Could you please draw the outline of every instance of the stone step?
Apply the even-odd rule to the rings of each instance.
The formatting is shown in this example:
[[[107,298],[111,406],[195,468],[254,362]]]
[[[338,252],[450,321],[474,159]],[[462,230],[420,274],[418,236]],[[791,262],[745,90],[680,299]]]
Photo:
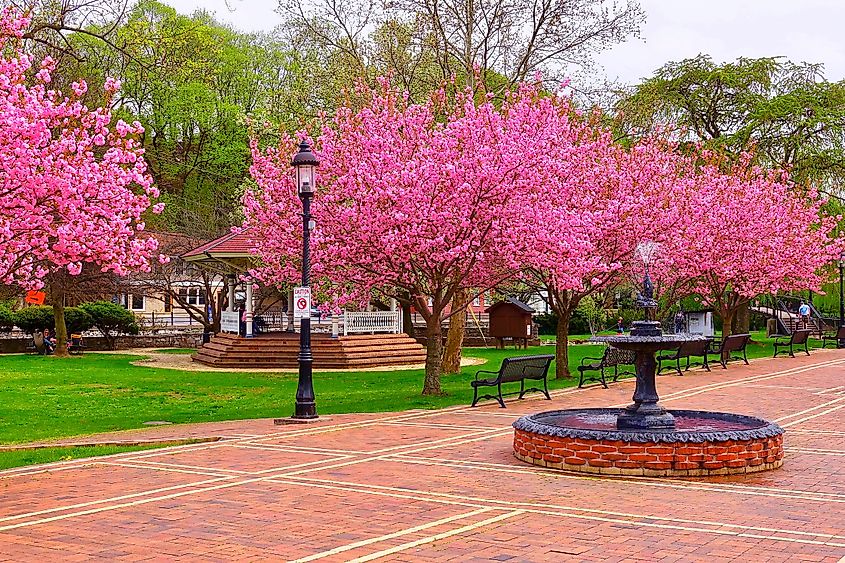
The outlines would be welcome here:
[[[314,334],[311,342],[315,369],[339,369],[357,367],[361,368],[425,363],[425,349],[412,338],[404,334],[351,335],[334,338],[324,334]],[[230,334],[222,333],[216,335],[193,356],[195,362],[217,367],[242,367],[296,369],[300,335],[296,333],[267,333],[249,339]]]

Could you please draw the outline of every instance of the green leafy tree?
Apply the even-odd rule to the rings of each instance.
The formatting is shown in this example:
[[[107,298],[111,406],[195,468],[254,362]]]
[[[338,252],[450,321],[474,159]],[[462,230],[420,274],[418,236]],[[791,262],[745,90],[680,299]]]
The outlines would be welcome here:
[[[139,334],[139,327],[136,318],[132,312],[117,304],[107,301],[98,301],[83,304],[78,307],[88,314],[94,327],[98,329],[106,339],[110,349],[114,349],[116,337],[123,334]]]
[[[580,300],[575,312],[581,315],[587,322],[591,334],[594,335],[602,330],[607,320],[607,313],[600,300],[596,296],[588,295]]]
[[[662,129],[666,133],[682,132],[689,141],[698,142],[731,155],[754,149],[759,164],[767,167],[788,169],[797,183],[815,187],[841,197],[840,187],[845,176],[845,82],[830,82],[824,79],[822,65],[791,62],[782,58],[741,58],[733,62],[717,64],[706,54],[694,58],[666,64],[647,80],[623,93],[617,105],[620,126],[626,134],[637,137]]]

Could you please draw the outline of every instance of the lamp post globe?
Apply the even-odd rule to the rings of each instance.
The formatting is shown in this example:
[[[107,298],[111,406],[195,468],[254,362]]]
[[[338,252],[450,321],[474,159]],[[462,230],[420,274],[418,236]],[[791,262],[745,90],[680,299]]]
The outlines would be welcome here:
[[[292,165],[295,171],[297,190],[303,205],[302,221],[303,231],[303,246],[301,287],[310,288],[310,239],[311,221],[310,204],[316,190],[316,169],[319,165],[319,161],[312,151],[310,145],[303,140],[299,146],[299,150],[293,158]],[[298,358],[298,384],[296,395],[294,419],[313,419],[318,418],[312,380],[312,371],[313,357],[311,349],[311,342],[310,309],[300,320],[300,348]]]

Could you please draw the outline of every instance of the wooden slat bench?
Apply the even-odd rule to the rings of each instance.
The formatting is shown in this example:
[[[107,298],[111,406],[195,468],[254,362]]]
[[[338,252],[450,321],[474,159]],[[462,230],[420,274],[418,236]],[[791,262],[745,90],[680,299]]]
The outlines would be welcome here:
[[[503,400],[502,383],[520,382],[520,390],[503,395],[518,394],[520,400],[528,391],[535,391],[544,393],[547,399],[551,400],[547,385],[547,375],[549,367],[555,355],[537,355],[513,357],[504,359],[498,371],[478,370],[475,375],[475,381],[470,381],[474,394],[471,407],[476,406],[478,400],[487,398],[497,400],[501,408],[506,408]],[[477,390],[481,387],[497,387],[497,395],[487,395],[479,396]],[[534,387],[525,389],[525,380],[543,380],[543,389]],[[495,375],[494,377],[478,378],[483,373]]]

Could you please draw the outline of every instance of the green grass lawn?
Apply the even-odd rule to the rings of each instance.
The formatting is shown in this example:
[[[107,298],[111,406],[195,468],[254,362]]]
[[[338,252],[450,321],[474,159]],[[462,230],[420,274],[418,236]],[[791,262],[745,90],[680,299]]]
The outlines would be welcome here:
[[[0,452],[0,470],[15,467],[60,461],[66,461],[84,458],[115,454],[119,453],[152,449],[160,446],[154,445],[114,446],[108,446],[43,448],[7,451]]]
[[[139,356],[89,353],[83,356],[64,359],[25,355],[0,356],[0,443],[10,444],[144,427],[143,422],[157,420],[182,423],[289,416],[292,412],[297,379],[295,374],[186,372],[130,365]],[[313,380],[320,414],[391,411],[419,408],[438,408],[456,404],[469,404],[472,394],[469,382],[477,369],[497,369],[503,358],[516,355],[554,353],[554,346],[539,346],[525,350],[465,349],[465,355],[483,358],[486,365],[464,367],[460,374],[443,376],[442,386],[447,395],[440,397],[424,397],[420,395],[423,378],[423,370],[341,373],[315,373]],[[594,344],[570,346],[570,368],[573,373],[583,356],[601,356],[603,346]],[[758,333],[747,351],[750,358],[772,355],[771,340]],[[577,379],[554,380],[548,380],[552,389],[576,385]],[[3,451],[0,460],[9,454]]]

